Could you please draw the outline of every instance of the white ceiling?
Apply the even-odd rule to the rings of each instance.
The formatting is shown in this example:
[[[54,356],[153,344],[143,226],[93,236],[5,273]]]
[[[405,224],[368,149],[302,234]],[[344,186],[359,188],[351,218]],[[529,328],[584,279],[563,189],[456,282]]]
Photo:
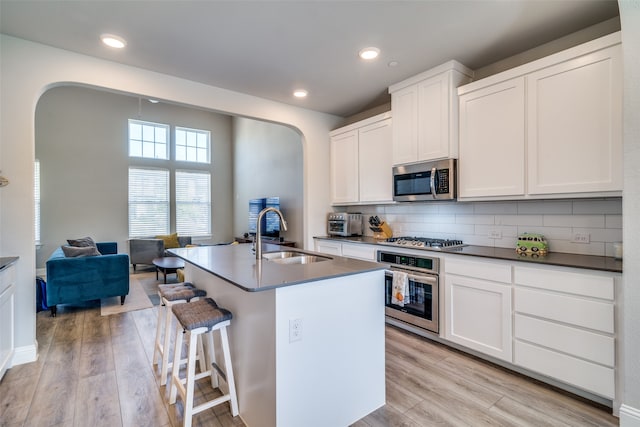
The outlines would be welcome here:
[[[0,32],[6,34],[89,55],[340,116],[348,116],[386,102],[388,86],[452,59],[476,69],[616,16],[618,12],[617,0],[540,0],[308,1],[103,1],[99,0],[65,1],[0,0]],[[103,33],[114,33],[128,40],[127,48],[119,52],[102,46],[98,37]],[[357,57],[357,52],[366,45],[381,48],[381,55],[377,61],[365,63]],[[292,98],[292,91],[298,87],[308,89],[308,99],[300,100]],[[389,61],[398,61],[397,67],[388,67]]]

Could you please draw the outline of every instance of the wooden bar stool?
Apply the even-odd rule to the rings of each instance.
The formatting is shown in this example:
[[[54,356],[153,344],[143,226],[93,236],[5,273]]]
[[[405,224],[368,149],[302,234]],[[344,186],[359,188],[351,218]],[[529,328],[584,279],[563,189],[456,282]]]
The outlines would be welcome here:
[[[181,396],[184,407],[184,427],[191,427],[193,415],[220,404],[229,401],[232,416],[238,416],[238,406],[228,338],[227,329],[232,318],[232,313],[225,309],[218,307],[214,300],[209,297],[187,304],[173,306],[173,313],[177,320],[175,345],[170,390],[170,404],[176,403],[177,391]],[[227,383],[228,393],[194,407],[194,395],[195,381],[210,376],[212,386],[216,388],[220,379]],[[208,344],[204,359],[208,358],[208,370],[195,376],[196,351],[198,336],[206,334]],[[213,331],[219,331],[224,361],[224,372],[216,362],[216,358],[213,337]],[[181,379],[179,373],[183,335],[186,335],[187,351],[187,367],[186,378]]]
[[[165,385],[167,381],[167,375],[171,364],[169,361],[169,351],[172,315],[172,307],[176,304],[186,303],[200,298],[206,296],[206,291],[197,288],[190,282],[164,285],[158,285],[158,294],[162,305],[158,309],[158,315],[154,351],[153,364],[157,364],[161,367],[160,380],[160,384]],[[204,364],[201,364],[201,370],[204,369]]]

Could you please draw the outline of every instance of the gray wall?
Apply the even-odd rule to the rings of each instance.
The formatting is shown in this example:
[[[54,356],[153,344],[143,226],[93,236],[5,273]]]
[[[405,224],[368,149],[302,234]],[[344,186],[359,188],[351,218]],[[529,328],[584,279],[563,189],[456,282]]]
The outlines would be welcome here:
[[[52,251],[67,239],[88,236],[98,241],[117,241],[120,252],[127,252],[128,226],[128,168],[130,164],[145,165],[174,169],[177,164],[167,161],[132,160],[128,156],[128,119],[138,119],[207,130],[211,130],[212,152],[212,165],[183,164],[177,166],[212,170],[212,242],[230,240],[233,219],[232,200],[233,195],[231,116],[164,103],[152,104],[144,99],[139,103],[138,97],[118,94],[81,87],[65,86],[49,90],[38,101],[35,118],[35,142],[36,157],[41,163],[41,246],[37,251],[36,266],[41,269]]]
[[[234,235],[241,236],[248,231],[248,203],[250,199],[266,197],[280,197],[281,210],[288,224],[288,231],[280,234],[287,240],[297,242],[299,247],[303,247],[303,156],[301,136],[295,131],[285,126],[271,123],[236,117],[233,121],[234,149],[234,181],[235,185],[234,202]]]

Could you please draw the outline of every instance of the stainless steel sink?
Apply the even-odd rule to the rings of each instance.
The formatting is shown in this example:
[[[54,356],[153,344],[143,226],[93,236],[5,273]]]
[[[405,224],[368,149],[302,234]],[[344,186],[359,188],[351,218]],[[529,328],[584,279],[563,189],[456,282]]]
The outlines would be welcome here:
[[[332,258],[327,257],[309,254],[301,252],[293,251],[281,251],[277,252],[263,253],[263,258],[270,261],[281,264],[308,264],[329,260]]]

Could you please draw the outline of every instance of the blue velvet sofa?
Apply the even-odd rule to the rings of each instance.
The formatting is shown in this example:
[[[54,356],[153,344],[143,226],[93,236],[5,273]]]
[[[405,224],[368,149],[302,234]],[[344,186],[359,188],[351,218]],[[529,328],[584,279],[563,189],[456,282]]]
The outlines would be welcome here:
[[[129,256],[125,254],[117,254],[117,242],[96,243],[98,251],[103,255],[98,256],[66,257],[61,247],[57,248],[46,262],[46,301],[51,311],[52,316],[56,316],[56,305],[77,303],[111,297],[120,296],[122,305],[129,292]]]

